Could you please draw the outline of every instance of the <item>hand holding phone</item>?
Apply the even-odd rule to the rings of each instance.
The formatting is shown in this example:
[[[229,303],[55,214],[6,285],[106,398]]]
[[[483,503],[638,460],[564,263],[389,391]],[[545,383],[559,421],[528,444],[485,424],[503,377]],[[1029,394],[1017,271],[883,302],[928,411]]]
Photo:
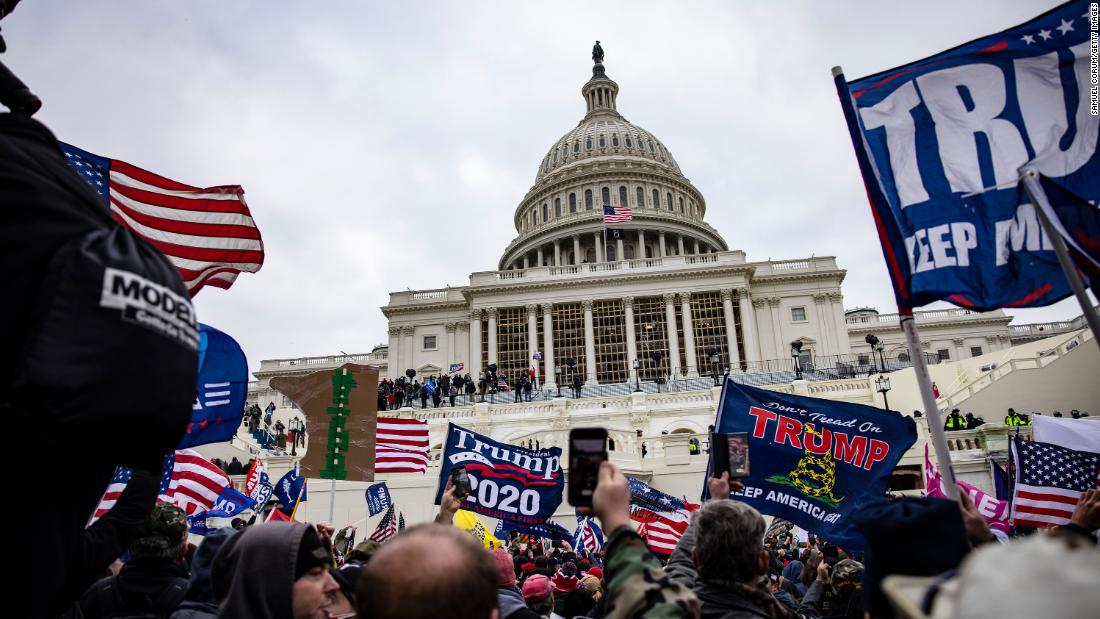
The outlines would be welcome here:
[[[451,479],[454,487],[454,491],[456,498],[463,500],[472,493],[472,483],[464,465],[455,466],[451,471]]]
[[[600,463],[608,459],[607,444],[607,431],[602,428],[576,428],[570,431],[568,485],[568,502],[575,507],[591,507],[593,495],[597,485]]]
[[[713,477],[721,477],[723,472],[728,472],[730,480],[751,476],[748,432],[738,433],[711,433],[711,473]]]

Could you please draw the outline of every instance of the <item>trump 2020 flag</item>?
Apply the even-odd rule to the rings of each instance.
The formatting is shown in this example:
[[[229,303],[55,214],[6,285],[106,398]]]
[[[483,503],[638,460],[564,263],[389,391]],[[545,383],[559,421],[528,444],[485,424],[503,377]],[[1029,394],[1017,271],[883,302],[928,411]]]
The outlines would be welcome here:
[[[751,476],[743,479],[744,489],[738,498],[763,513],[787,520],[848,550],[860,550],[864,539],[849,518],[864,506],[883,497],[892,471],[905,452],[916,441],[916,426],[913,420],[898,413],[864,405],[784,394],[743,385],[727,380],[724,386],[715,424],[716,431],[723,433],[748,432]]]
[[[456,466],[465,466],[471,481],[472,492],[463,502],[463,509],[521,524],[537,524],[546,521],[561,503],[564,486],[564,478],[561,468],[561,449],[557,447],[538,450],[531,450],[500,442],[453,424],[449,423],[435,503],[439,504],[452,470]]]
[[[298,470],[295,468],[288,471],[276,484],[274,488],[274,493],[279,500],[283,510],[289,511],[294,509],[298,502],[306,500],[306,478],[300,475]]]
[[[367,488],[365,495],[370,515],[373,516],[388,510],[392,503],[388,488],[385,482],[381,482],[372,485]]]
[[[1097,115],[1097,92],[1090,76],[1090,35],[1089,2],[1069,2],[1014,28],[969,42],[922,60],[848,83],[837,71],[836,84],[866,188],[899,308],[904,310],[941,300],[976,310],[1049,305],[1071,293],[1031,199],[1020,180],[1025,167],[1037,171],[1054,212],[1047,212],[1086,276],[1100,271],[1100,220],[1095,203],[1100,197],[1100,158],[1096,154],[1100,120]]]
[[[239,344],[231,337],[217,329],[199,323],[199,368],[191,420],[177,450],[204,444],[229,441],[235,434],[242,422],[248,383],[247,360]]]

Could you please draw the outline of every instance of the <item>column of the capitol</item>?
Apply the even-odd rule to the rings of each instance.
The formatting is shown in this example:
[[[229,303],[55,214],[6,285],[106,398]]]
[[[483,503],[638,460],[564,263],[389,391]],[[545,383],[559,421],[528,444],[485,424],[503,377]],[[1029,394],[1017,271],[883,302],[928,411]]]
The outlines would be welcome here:
[[[742,335],[745,341],[745,350],[746,362],[750,363],[759,362],[760,360],[757,344],[757,330],[753,307],[750,297],[748,287],[739,287],[737,291],[740,309],[740,313],[742,322]]]
[[[738,350],[738,341],[732,300],[734,291],[731,289],[724,289],[720,290],[723,306],[723,311],[726,329],[727,344],[729,352],[728,357],[729,370],[734,371],[740,369],[740,356]]]
[[[580,265],[583,261],[583,257],[581,251],[581,247],[580,240],[579,236],[575,235],[573,236],[574,256],[573,265]]]
[[[535,369],[535,377],[539,384],[542,383],[539,364],[534,360],[534,356],[538,349],[537,324],[537,304],[526,304],[529,340],[528,364]]]
[[[556,380],[556,371],[553,338],[553,327],[552,322],[553,306],[550,302],[542,304],[544,337],[544,351],[543,349],[546,377],[544,383],[544,390],[549,390],[557,387]]]
[[[415,369],[416,364],[414,342],[415,327],[411,326],[406,326],[402,328],[402,358],[407,367]]]
[[[596,262],[605,262],[606,260],[604,255],[603,248],[602,233],[598,232],[594,233],[594,237],[596,256]]]
[[[686,366],[686,373],[688,377],[698,377],[696,353],[691,313],[690,298],[690,293],[682,293],[679,295],[681,304],[685,348]]]
[[[638,361],[637,356],[635,333],[635,326],[633,306],[633,297],[622,297],[622,304],[624,309],[627,362],[629,373],[629,380],[634,383],[637,379],[637,371],[634,367],[635,362]]]
[[[473,379],[476,380],[482,369],[481,364],[481,323],[482,309],[473,309],[470,314],[470,346],[468,371]]]
[[[485,310],[488,322],[487,330],[488,340],[488,353],[487,364],[492,365],[497,363],[497,308],[491,307]]]
[[[391,326],[388,331],[389,336],[389,345],[387,357],[387,371],[389,378],[393,379],[404,374],[401,365],[401,337],[400,339],[401,327]]]
[[[593,308],[593,302],[590,298],[582,301],[584,313],[584,327],[586,370],[586,383],[590,385],[594,385],[598,384],[597,378],[593,320],[592,310]]]
[[[456,363],[457,352],[456,347],[456,332],[458,327],[457,323],[450,322],[445,324],[445,328],[447,335],[447,350],[444,358],[446,365],[443,370],[444,373],[450,373],[450,365]]]
[[[675,379],[680,372],[680,367],[679,348],[674,304],[676,295],[673,293],[667,293],[662,296],[665,302],[667,337],[669,350],[669,379]]]

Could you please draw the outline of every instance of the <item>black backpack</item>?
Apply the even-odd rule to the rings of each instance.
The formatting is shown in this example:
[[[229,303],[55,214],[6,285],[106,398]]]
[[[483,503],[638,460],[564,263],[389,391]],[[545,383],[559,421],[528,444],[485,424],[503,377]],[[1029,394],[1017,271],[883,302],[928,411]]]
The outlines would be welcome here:
[[[101,199],[68,165],[55,139],[45,127],[32,120],[0,115],[0,272],[7,286],[0,335],[5,346],[0,377],[0,409],[17,430],[32,436],[40,453],[60,453],[94,444],[98,453],[111,454],[121,464],[156,462],[176,447],[190,419],[197,371],[197,324],[190,298],[176,267],[156,248],[115,221]]]

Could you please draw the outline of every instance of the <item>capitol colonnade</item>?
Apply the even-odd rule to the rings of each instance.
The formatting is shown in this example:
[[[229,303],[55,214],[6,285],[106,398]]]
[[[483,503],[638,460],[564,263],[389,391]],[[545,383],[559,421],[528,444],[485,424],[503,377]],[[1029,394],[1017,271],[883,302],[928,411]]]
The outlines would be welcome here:
[[[564,301],[476,307],[469,313],[470,350],[479,352],[470,358],[465,370],[475,375],[492,364],[511,383],[524,369],[533,368],[540,383],[552,388],[570,386],[576,376],[586,385],[686,378],[741,369],[741,363],[758,361],[754,346],[747,344],[741,317],[748,295],[746,288],[738,288]]]

